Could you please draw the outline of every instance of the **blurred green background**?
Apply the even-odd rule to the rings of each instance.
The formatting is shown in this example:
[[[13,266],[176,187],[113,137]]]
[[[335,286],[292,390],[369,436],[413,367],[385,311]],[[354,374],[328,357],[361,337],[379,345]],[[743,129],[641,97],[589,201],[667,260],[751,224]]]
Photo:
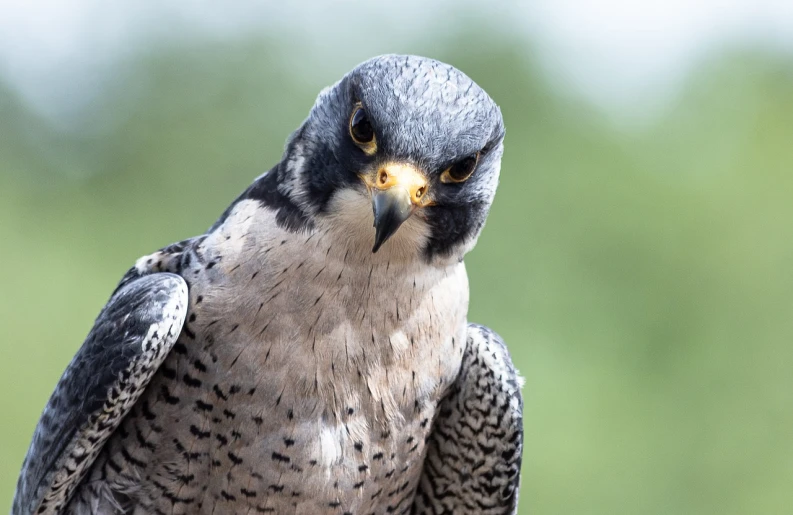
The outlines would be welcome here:
[[[264,36],[253,31],[231,39],[182,34],[126,50],[112,61],[100,91],[64,122],[45,117],[0,75],[0,469],[0,506],[9,506],[20,465],[41,410],[57,380],[120,277],[139,255],[205,230],[249,181],[278,161],[286,136],[304,119],[318,91],[368,56],[388,51],[420,53],[452,63],[474,78],[500,103],[508,126],[501,187],[484,233],[467,261],[472,288],[470,318],[502,333],[525,380],[525,444],[521,514],[793,514],[793,60],[789,54],[744,44],[713,49],[698,61],[667,104],[641,124],[620,123],[605,110],[561,87],[552,67],[540,62],[530,37],[465,15],[454,17],[444,31],[393,40],[386,34],[369,44],[349,36],[355,24],[343,26],[349,46],[337,45],[325,55],[287,30]]]

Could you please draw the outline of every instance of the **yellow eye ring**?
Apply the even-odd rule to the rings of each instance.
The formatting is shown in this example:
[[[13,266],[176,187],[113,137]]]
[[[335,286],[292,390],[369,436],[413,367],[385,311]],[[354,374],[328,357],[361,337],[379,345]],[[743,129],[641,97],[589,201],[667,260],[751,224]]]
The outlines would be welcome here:
[[[440,179],[442,183],[461,183],[467,180],[472,175],[476,168],[480,157],[480,152],[475,152],[477,153],[468,156],[455,163],[442,173]]]
[[[375,133],[368,116],[363,108],[360,104],[356,104],[349,121],[349,133],[352,140],[368,155],[373,155],[377,149],[377,145]]]

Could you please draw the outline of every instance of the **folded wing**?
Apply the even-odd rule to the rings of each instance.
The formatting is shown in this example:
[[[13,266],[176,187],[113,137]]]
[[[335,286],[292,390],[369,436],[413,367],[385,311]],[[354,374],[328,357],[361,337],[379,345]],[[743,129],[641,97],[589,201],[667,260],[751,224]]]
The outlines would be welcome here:
[[[92,330],[60,379],[40,418],[22,468],[12,508],[12,515],[61,512],[107,440],[142,393],[180,334],[188,306],[188,290],[184,279],[174,274],[159,273],[136,278],[119,288],[99,315]]]
[[[521,381],[512,363],[506,346],[498,335],[485,327],[472,324],[468,328],[467,345],[460,374],[441,406],[428,442],[428,450],[421,479],[414,502],[413,514],[513,514],[517,512],[518,491],[523,442]]]

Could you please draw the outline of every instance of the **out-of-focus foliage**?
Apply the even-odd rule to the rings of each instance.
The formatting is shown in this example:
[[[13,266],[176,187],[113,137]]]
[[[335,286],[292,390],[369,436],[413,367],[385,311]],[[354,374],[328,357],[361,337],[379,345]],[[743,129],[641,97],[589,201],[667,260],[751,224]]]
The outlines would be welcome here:
[[[484,234],[467,260],[472,290],[471,319],[494,327],[505,337],[525,381],[526,452],[521,498],[521,514],[705,514],[790,513],[793,503],[793,63],[779,56],[748,52],[716,55],[701,64],[661,121],[638,131],[617,130],[596,110],[554,92],[532,61],[512,50],[517,43],[466,39],[410,49],[454,63],[478,81],[501,104],[508,131],[501,188]],[[289,62],[300,61],[300,50],[264,40],[230,44],[182,44],[143,54],[119,65],[114,84],[75,127],[56,129],[25,108],[14,93],[0,84],[0,414],[0,505],[8,506],[33,427],[52,388],[120,276],[138,256],[206,229],[241,189],[279,159],[287,135],[302,121],[320,88],[340,77],[298,72]]]

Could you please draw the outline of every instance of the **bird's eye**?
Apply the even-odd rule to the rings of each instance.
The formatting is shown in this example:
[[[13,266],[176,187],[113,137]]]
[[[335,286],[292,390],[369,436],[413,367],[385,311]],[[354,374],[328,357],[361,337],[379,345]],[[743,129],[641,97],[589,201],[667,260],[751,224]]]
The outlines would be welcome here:
[[[355,143],[359,145],[367,153],[373,153],[376,148],[375,135],[372,125],[365,111],[361,106],[357,106],[354,111],[350,119],[349,128],[350,135]]]
[[[477,166],[480,155],[480,151],[460,160],[444,171],[441,176],[441,182],[446,183],[461,183],[468,179],[472,174]]]

